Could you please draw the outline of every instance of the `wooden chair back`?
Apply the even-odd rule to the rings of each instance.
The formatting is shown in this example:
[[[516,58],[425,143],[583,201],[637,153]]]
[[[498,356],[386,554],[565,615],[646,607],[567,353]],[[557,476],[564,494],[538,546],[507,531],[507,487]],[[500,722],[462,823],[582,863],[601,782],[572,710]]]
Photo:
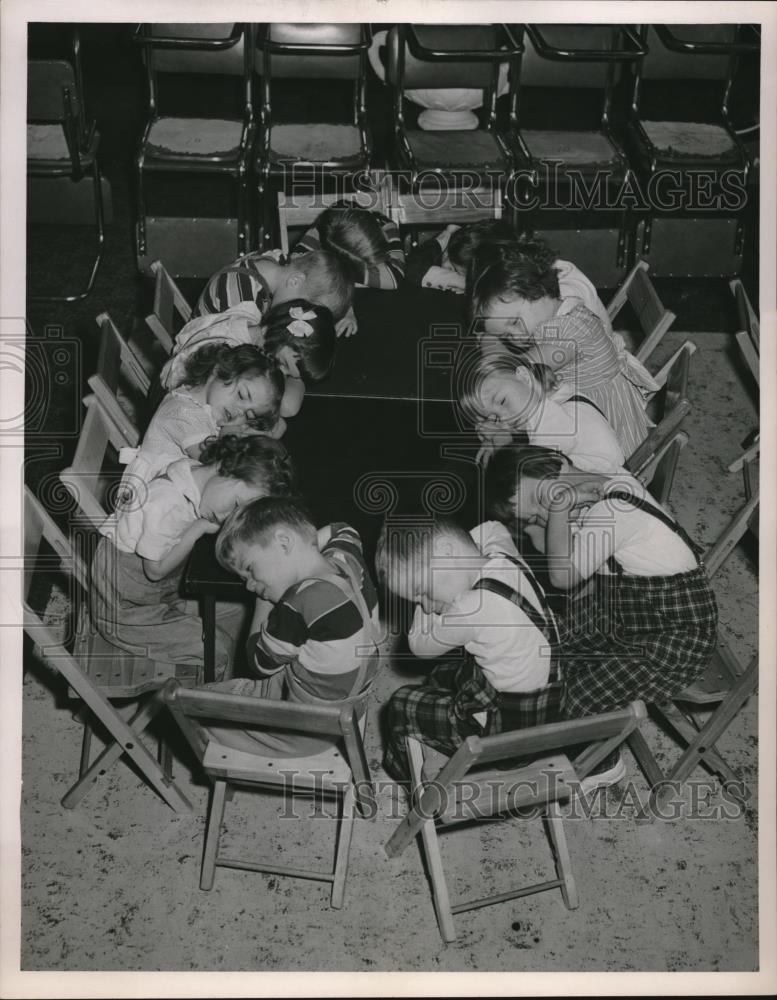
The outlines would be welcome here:
[[[375,802],[374,791],[362,739],[359,709],[365,707],[366,691],[358,700],[329,705],[311,705],[240,696],[205,690],[185,690],[175,680],[166,684],[163,695],[173,715],[213,785],[199,886],[206,891],[212,888],[217,867],[237,868],[332,883],[331,906],[338,909],[343,904],[355,807],[365,816],[374,816]],[[301,789],[306,796],[335,796],[340,802],[333,869],[327,871],[279,865],[275,857],[268,861],[220,855],[219,842],[228,792],[233,785],[245,785],[289,794]],[[332,749],[307,757],[273,758],[228,746],[203,721],[249,727],[325,735],[332,738]]]
[[[160,697],[150,701],[128,722],[112,707],[104,690],[89,675],[89,663],[78,656],[94,635],[87,610],[88,569],[69,541],[31,491],[25,487],[24,512],[25,528],[24,629],[45,662],[61,676],[105,728],[111,738],[104,750],[63,797],[62,804],[69,809],[75,806],[98,779],[122,754],[126,754],[153,787],[176,812],[188,812],[192,808],[186,798],[162,771],[158,763],[138,737],[163,705]],[[59,573],[64,581],[69,605],[69,627],[55,631],[31,605],[29,598],[34,576],[42,571]]]
[[[640,470],[638,478],[648,490],[654,499],[663,505],[669,502],[675,475],[681,451],[688,442],[688,435],[681,431],[676,433],[660,447],[657,452],[644,468]]]
[[[108,313],[103,311],[96,319],[101,334],[97,370],[88,380],[88,384],[116,425],[121,428],[132,448],[139,444],[138,417],[143,417],[151,386],[151,380],[133,349],[118,329]],[[120,391],[125,401],[124,406],[120,403],[119,396]]]
[[[661,376],[663,383],[659,391],[650,403],[649,412],[656,425],[650,432],[645,440],[629,457],[625,464],[625,468],[640,479],[655,459],[677,432],[691,408],[688,393],[690,359],[695,350],[695,345],[688,341],[674,356]]]
[[[411,737],[407,741],[413,795],[408,813],[398,825],[384,848],[389,858],[399,856],[419,833],[422,837],[441,934],[445,941],[456,940],[453,914],[560,887],[567,908],[577,907],[578,899],[558,803],[569,799],[576,792],[575,783],[588,776],[601,761],[630,737],[647,715],[642,702],[635,702],[623,709],[588,718],[544,725],[482,738],[468,737],[431,781],[422,775],[423,745]],[[558,878],[451,906],[435,824],[449,827],[527,808],[544,813],[556,861]],[[535,758],[527,765],[494,769],[486,765],[510,761],[516,758]],[[587,747],[571,762],[563,749],[588,743]]]
[[[608,305],[608,315],[613,323],[627,301],[629,303],[639,322],[641,333],[641,340],[635,352],[637,359],[643,363],[648,359],[676,318],[675,314],[664,307],[649,277],[649,263],[641,259],[628,274]]]
[[[116,425],[95,394],[84,398],[86,413],[72,463],[60,472],[60,479],[73,497],[78,508],[94,528],[99,528],[114,507],[123,472],[118,460],[118,452],[125,447],[133,447],[138,442],[129,440],[121,427]]]
[[[146,318],[146,322],[168,357],[172,352],[175,338],[182,328],[191,319],[191,307],[160,260],[155,260],[150,266],[155,279],[153,311]]]
[[[760,325],[758,317],[740,280],[736,279],[729,284],[736,301],[738,316],[738,331],[736,335],[737,344],[759,388],[760,388]]]

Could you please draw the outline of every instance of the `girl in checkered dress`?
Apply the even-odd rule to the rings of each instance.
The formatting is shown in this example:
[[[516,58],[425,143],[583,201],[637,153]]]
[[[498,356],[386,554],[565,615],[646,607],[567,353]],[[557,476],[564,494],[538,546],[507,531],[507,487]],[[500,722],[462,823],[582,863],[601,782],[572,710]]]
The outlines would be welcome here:
[[[417,603],[408,638],[411,651],[421,658],[449,657],[437,663],[421,685],[404,686],[394,692],[387,706],[387,742],[383,762],[386,772],[397,780],[408,780],[405,738],[411,736],[444,754],[452,754],[469,735],[487,735],[557,720],[563,691],[557,677],[557,634],[554,619],[545,602],[543,592],[519,557],[507,530],[495,521],[480,525],[469,533],[449,519],[437,518],[432,526],[385,525],[375,554],[378,571],[394,594]]]
[[[633,700],[658,701],[674,696],[699,676],[716,647],[717,605],[704,568],[698,561],[697,547],[667,512],[627,472],[610,477],[580,470],[559,454],[543,448],[502,448],[486,471],[486,494],[491,512],[502,520],[518,523],[546,554],[551,585],[567,592],[590,580],[593,585],[571,596],[558,618],[566,716],[576,717],[619,708]]]

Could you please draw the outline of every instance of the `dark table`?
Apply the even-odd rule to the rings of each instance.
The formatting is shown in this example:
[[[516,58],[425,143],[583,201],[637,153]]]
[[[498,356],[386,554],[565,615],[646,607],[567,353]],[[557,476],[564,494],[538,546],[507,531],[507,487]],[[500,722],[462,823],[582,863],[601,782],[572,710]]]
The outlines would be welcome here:
[[[409,287],[396,292],[358,291],[355,306],[360,329],[356,336],[340,342],[334,373],[324,384],[307,394],[299,414],[291,420],[284,441],[295,463],[300,491],[318,525],[344,520],[360,531],[367,559],[371,560],[384,517],[428,519],[432,514],[450,514],[469,526],[483,519],[480,472],[473,459],[480,444],[449,402],[454,396],[452,373],[464,328],[461,297]],[[205,647],[205,679],[213,678],[216,600],[234,601],[247,597],[241,579],[219,567],[214,554],[215,536],[203,536],[195,546],[184,574],[184,593],[201,601]]]

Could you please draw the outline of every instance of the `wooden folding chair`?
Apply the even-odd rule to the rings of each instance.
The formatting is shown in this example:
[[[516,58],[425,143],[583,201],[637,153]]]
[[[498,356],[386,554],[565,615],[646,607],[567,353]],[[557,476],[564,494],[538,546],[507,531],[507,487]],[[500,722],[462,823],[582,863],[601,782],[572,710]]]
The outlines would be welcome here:
[[[175,338],[182,328],[191,319],[191,307],[161,262],[157,260],[151,263],[150,268],[155,278],[153,312],[146,317],[146,322],[168,357],[172,352]]]
[[[95,528],[99,528],[115,505],[114,501],[122,479],[123,469],[118,460],[118,452],[125,447],[134,447],[137,443],[137,437],[126,437],[123,427],[116,424],[96,395],[89,395],[83,401],[87,411],[81,430],[72,464],[60,472],[59,478],[71,494],[87,522]]]
[[[128,414],[126,405],[122,406],[119,397],[119,391],[134,411],[142,409],[150,390],[150,380],[134,352],[106,312],[99,315],[96,320],[101,332],[99,353],[96,373],[89,377],[88,384],[115,426],[119,428],[129,447],[138,446],[140,435],[134,415]]]
[[[681,451],[688,442],[688,435],[681,431],[676,433],[664,443],[658,451],[640,472],[639,479],[648,490],[653,498],[663,505],[669,502],[675,475]]]
[[[62,806],[72,809],[124,753],[145,779],[177,813],[191,811],[190,803],[139,738],[164,705],[159,688],[179,671],[182,679],[194,684],[190,668],[181,668],[130,655],[96,634],[90,622],[87,607],[88,569],[71,544],[29,489],[25,488],[25,546],[24,629],[47,664],[59,673],[100,724],[109,737],[104,750],[89,764],[89,725],[85,730],[79,779],[62,798]],[[36,572],[55,573],[66,580],[67,594],[72,603],[70,620],[77,624],[65,640],[56,635],[29,603],[31,582]],[[111,704],[111,699],[135,699],[148,695],[128,722]]]
[[[365,816],[375,815],[374,791],[363,744],[358,715],[364,700],[334,703],[330,706],[311,705],[240,696],[203,690],[186,690],[172,681],[165,687],[165,700],[213,786],[201,871],[200,888],[207,891],[212,888],[216,866],[277,874],[332,883],[331,906],[339,909],[343,903],[355,807]],[[236,784],[278,792],[311,794],[336,798],[340,805],[334,865],[331,871],[294,867],[224,856],[218,852],[226,802]],[[239,723],[243,726],[329,735],[333,738],[333,749],[313,756],[281,759],[261,756],[224,746],[200,721]]]
[[[608,305],[608,316],[613,323],[628,300],[640,324],[642,339],[635,353],[636,358],[644,364],[664,336],[676,318],[675,314],[664,307],[649,277],[649,264],[641,259],[628,274]]]
[[[649,403],[648,412],[656,425],[641,444],[626,461],[625,468],[644,482],[644,478],[654,466],[657,456],[678,431],[683,421],[690,411],[691,405],[687,396],[690,364],[690,359],[697,347],[691,342],[686,342],[676,353],[665,368],[656,378],[662,386]]]
[[[389,859],[400,855],[419,833],[431,880],[434,903],[441,935],[447,943],[456,939],[453,914],[560,887],[565,905],[571,910],[578,906],[578,895],[567,847],[560,808],[579,788],[578,783],[635,731],[647,714],[641,702],[635,702],[624,709],[588,718],[557,723],[486,737],[469,737],[431,781],[423,777],[423,744],[412,738],[406,739],[412,786],[411,808],[384,847]],[[445,877],[436,826],[448,827],[529,808],[535,817],[539,808],[546,821],[558,873],[555,879],[452,905]],[[505,770],[488,768],[484,765],[540,754],[544,754],[526,765]],[[590,744],[572,763],[561,750],[584,743]]]
[[[715,748],[717,742],[755,690],[758,682],[758,655],[754,656],[746,667],[739,662],[720,628],[717,648],[702,677],[672,699],[653,706],[679,738],[684,748],[680,756],[666,772],[662,771],[649,748],[642,733],[634,732],[628,741],[651,786],[651,801],[654,805],[663,796],[678,789],[700,763],[724,781],[741,784],[740,798],[749,798],[749,791]],[[753,489],[703,559],[708,575],[712,577],[732,552],[758,513],[759,493]],[[693,711],[707,710],[717,705],[702,725]]]

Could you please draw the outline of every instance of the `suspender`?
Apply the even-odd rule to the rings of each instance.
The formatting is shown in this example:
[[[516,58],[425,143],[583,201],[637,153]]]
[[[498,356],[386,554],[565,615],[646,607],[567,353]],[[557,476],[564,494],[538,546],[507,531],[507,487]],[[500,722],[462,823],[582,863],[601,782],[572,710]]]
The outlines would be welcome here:
[[[581,395],[576,394],[568,398],[565,402],[578,402],[587,404],[595,409],[605,420],[609,421],[606,415],[593,401]]]
[[[473,589],[486,590],[497,594],[519,607],[537,629],[540,630],[550,645],[554,655],[554,660],[556,650],[560,644],[556,622],[550,610],[546,608],[546,616],[538,611],[522,594],[502,581],[486,577],[476,582]],[[524,566],[520,561],[509,555],[503,554],[506,559],[511,562],[523,572],[540,603],[544,607],[543,593],[528,567]]]
[[[699,562],[701,562],[700,555],[704,550],[695,542],[689,536],[683,528],[660,509],[644,499],[622,491],[614,491],[606,494],[604,499],[616,499],[625,502],[657,519],[681,539],[690,549]],[[609,564],[615,563],[614,558],[610,557]],[[621,567],[616,563],[619,572]]]

